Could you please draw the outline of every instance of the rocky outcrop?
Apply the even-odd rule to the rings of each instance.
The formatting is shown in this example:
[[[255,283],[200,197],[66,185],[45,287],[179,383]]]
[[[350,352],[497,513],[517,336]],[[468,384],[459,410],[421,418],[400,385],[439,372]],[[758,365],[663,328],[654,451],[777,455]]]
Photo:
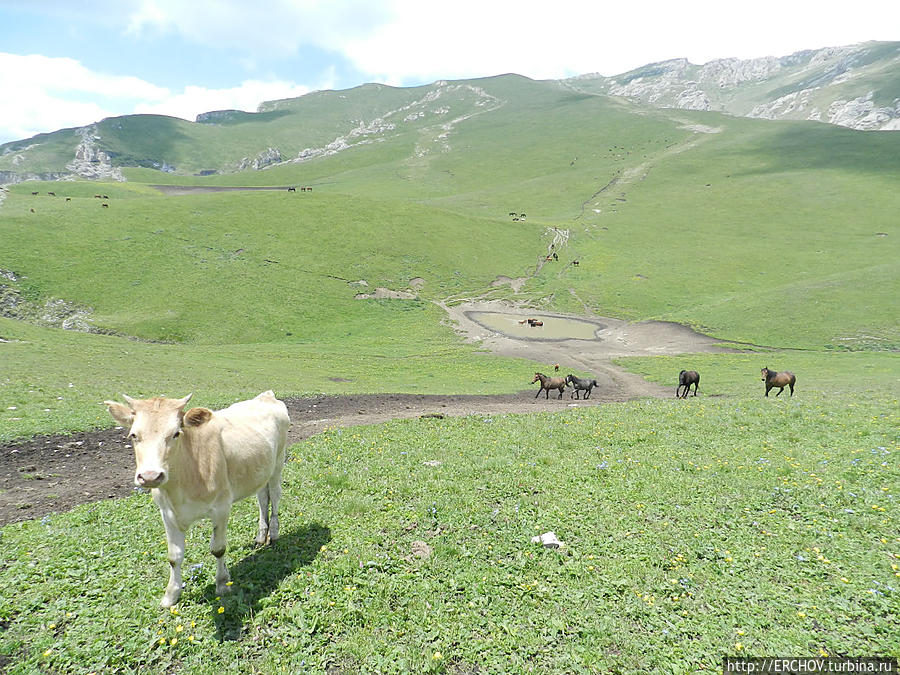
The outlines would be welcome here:
[[[895,99],[893,107],[875,105],[873,101],[874,92],[869,92],[866,96],[847,101],[843,100],[835,101],[830,105],[826,114],[826,120],[830,123],[852,128],[866,130],[900,130],[900,99]]]
[[[228,109],[226,110],[212,111],[198,114],[195,119],[195,123],[213,123],[229,121],[240,115],[247,114],[240,111],[232,109]]]
[[[238,164],[238,171],[244,170],[248,168],[258,170],[282,161],[282,157],[280,151],[276,148],[269,147],[252,159],[245,157]]]
[[[865,43],[857,45],[802,51],[783,58],[768,57],[748,60],[718,59],[697,67],[682,58],[651,64],[616,77],[607,78],[594,74],[567,80],[573,87],[627,98],[657,107],[696,110],[711,110],[764,119],[814,120],[861,130],[900,130],[900,98],[894,98],[900,76],[900,43]],[[847,93],[858,93],[852,99]]]
[[[111,179],[119,181],[126,181],[121,169],[112,165],[110,157],[107,153],[100,149],[98,142],[100,139],[96,126],[92,125],[78,129],[82,139],[76,148],[74,159],[65,167],[78,177],[90,179]]]

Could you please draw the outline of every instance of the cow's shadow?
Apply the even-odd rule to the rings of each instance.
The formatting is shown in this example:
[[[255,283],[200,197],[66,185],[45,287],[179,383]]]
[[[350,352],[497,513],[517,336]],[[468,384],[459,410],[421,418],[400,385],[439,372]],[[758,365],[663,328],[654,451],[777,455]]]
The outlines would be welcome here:
[[[216,596],[214,584],[210,584],[204,593],[204,599],[210,603],[217,630],[217,637],[221,640],[237,640],[241,638],[245,617],[260,610],[261,600],[270,596],[278,587],[282,581],[313,561],[320,551],[321,547],[331,540],[331,532],[328,527],[317,523],[311,523],[282,535],[274,544],[259,548],[249,555],[228,567],[233,581],[232,592],[222,597]],[[219,613],[219,608],[224,608],[223,612]]]

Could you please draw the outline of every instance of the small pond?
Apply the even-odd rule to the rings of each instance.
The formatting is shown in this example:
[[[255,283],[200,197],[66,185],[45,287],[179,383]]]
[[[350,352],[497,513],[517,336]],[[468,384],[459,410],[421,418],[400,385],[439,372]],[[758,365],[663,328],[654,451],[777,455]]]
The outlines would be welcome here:
[[[513,314],[498,312],[472,311],[465,313],[467,317],[488,329],[513,338],[526,339],[560,340],[573,339],[591,340],[597,338],[597,333],[607,327],[603,324],[586,320],[536,313],[527,315]],[[530,326],[525,320],[531,318],[544,322],[542,326]]]

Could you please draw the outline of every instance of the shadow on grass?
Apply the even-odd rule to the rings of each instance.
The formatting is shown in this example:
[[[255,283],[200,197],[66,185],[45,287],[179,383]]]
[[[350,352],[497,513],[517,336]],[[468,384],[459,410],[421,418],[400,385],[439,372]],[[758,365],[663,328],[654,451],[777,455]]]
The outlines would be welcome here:
[[[272,594],[283,580],[314,560],[323,545],[331,540],[331,529],[318,523],[312,523],[283,535],[275,544],[260,548],[229,568],[233,582],[232,593],[217,600],[213,584],[203,596],[212,606],[219,640],[237,640],[241,638],[244,621],[249,614],[260,610],[261,600]],[[220,606],[225,608],[224,613],[217,613]]]

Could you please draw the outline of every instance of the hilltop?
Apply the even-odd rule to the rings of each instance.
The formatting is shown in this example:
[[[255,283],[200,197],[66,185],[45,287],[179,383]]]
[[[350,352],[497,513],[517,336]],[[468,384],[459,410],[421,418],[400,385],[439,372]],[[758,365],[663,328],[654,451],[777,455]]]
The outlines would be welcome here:
[[[66,129],[0,145],[0,184],[32,179],[55,180],[68,177],[126,180],[125,168],[153,169],[160,176],[199,176],[244,174],[277,166],[305,163],[355,148],[404,138],[413,142],[413,156],[450,151],[443,139],[472,117],[495,117],[502,121],[511,108],[533,109],[530,102],[567,101],[563,93],[599,98],[607,104],[624,99],[635,103],[634,114],[646,106],[712,112],[766,119],[813,120],[861,130],[893,130],[900,126],[900,43],[870,43],[746,61],[724,59],[698,66],[681,59],[652,64],[615,77],[587,75],[560,81],[534,81],[514,75],[459,81],[440,81],[421,87],[397,88],[373,83],[343,91],[319,91],[297,98],[262,103],[256,113],[224,110],[204,113],[194,122],[158,115],[131,115],[109,118],[85,127]],[[546,120],[536,115],[530,128],[545,127]]]

